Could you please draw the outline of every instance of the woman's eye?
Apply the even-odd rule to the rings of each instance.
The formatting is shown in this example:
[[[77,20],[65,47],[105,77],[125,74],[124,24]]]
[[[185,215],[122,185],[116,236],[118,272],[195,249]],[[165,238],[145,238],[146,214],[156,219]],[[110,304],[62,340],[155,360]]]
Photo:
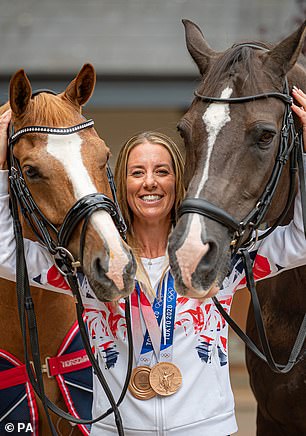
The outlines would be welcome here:
[[[28,179],[34,179],[39,177],[40,175],[38,169],[32,166],[28,165],[24,167],[24,172]]]
[[[133,176],[138,177],[142,176],[143,172],[139,170],[136,170],[131,173],[132,175]]]
[[[169,171],[165,169],[161,169],[157,171],[157,174],[162,175],[168,175],[169,173]]]

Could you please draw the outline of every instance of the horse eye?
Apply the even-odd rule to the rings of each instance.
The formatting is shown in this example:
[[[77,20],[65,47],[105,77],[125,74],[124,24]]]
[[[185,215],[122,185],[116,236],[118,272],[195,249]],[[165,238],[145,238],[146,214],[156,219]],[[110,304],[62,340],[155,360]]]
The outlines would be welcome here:
[[[265,147],[271,144],[272,141],[276,133],[271,131],[266,131],[262,133],[259,138],[258,141],[259,146]]]
[[[271,142],[275,134],[271,132],[264,132],[261,136],[259,140],[260,143],[262,143],[266,144]]]
[[[111,157],[111,153],[107,151],[106,156],[104,156],[102,161],[99,164],[99,169],[102,170],[104,169],[108,162],[110,157]]]
[[[40,175],[38,169],[32,166],[28,165],[24,167],[24,172],[28,179],[37,179]]]
[[[184,132],[181,126],[179,125],[177,125],[177,130],[179,134],[183,139],[184,137]]]
[[[186,128],[185,129],[185,124],[184,119],[181,119],[178,123],[176,127],[177,129],[177,130],[181,136],[183,136],[185,132]]]
[[[177,125],[177,130],[182,139],[184,140],[186,146],[190,139],[191,129],[189,122],[183,119]]]

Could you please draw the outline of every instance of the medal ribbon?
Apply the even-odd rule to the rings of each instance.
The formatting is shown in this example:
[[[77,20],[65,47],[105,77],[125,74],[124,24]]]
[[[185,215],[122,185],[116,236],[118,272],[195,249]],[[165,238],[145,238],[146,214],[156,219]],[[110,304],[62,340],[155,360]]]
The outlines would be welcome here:
[[[165,362],[163,361],[171,362],[173,353],[173,343],[174,329],[175,317],[177,294],[174,288],[174,280],[170,272],[169,272],[167,276],[167,288],[165,306],[165,312],[163,318],[163,327],[162,334],[163,340],[161,343],[159,360]]]
[[[161,295],[155,299],[152,306],[146,295],[142,292],[138,283],[136,281],[136,287],[131,297],[133,326],[133,340],[135,345],[134,349],[136,357],[137,365],[150,365],[154,351],[157,361],[171,361],[173,352],[173,340],[175,316],[177,294],[174,289],[174,281],[172,275],[168,271],[162,283]],[[141,311],[147,329],[143,337],[141,325],[140,312],[139,307]],[[144,338],[141,346],[140,342],[140,337]],[[166,292],[165,289],[165,281],[167,280]],[[160,326],[163,319],[163,327]]]

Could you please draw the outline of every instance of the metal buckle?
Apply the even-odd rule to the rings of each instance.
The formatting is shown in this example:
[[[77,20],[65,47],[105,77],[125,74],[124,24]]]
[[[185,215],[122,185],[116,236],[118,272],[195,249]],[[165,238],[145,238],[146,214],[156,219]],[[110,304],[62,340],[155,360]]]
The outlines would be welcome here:
[[[45,364],[42,364],[42,373],[46,373],[48,377],[49,378],[53,378],[55,377],[51,375],[50,370],[49,362],[50,358],[48,355],[45,359]]]
[[[52,378],[55,377],[51,375],[50,372],[49,361],[50,357],[49,356],[45,358],[45,363],[41,363],[41,370],[42,374],[47,374],[48,378]],[[34,377],[37,378],[36,373],[34,363],[32,359],[30,362],[29,361]]]
[[[71,271],[65,272],[57,263],[55,258],[55,265],[58,270],[63,276],[67,276],[70,272],[74,275],[78,274],[77,273],[77,269],[81,266],[81,262],[79,260],[75,260],[71,252],[64,247],[60,246],[59,246],[55,248],[57,254],[58,253],[62,259],[66,258],[68,258],[70,262]]]

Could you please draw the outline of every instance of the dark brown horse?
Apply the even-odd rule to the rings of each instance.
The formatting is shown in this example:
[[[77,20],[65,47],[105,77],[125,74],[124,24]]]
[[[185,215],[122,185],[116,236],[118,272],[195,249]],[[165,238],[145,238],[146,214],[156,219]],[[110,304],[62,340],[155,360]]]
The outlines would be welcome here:
[[[284,82],[287,75],[290,90],[293,85],[306,90],[306,71],[297,63],[303,44],[305,33],[305,23],[294,33],[274,47],[258,43],[238,44],[221,53],[213,51],[206,42],[199,28],[192,22],[185,20],[187,47],[202,76],[197,92],[198,96],[182,119],[178,126],[186,144],[186,177],[187,197],[206,200],[218,216],[218,220],[196,213],[185,213],[179,220],[169,241],[169,257],[178,292],[184,295],[200,298],[204,297],[214,284],[221,285],[228,271],[231,254],[230,246],[233,236],[231,227],[234,221],[238,223],[245,219],[256,206],[271,176],[278,151],[286,103],[275,95],[251,101],[240,100],[238,104],[231,104],[231,99],[270,93],[284,93]],[[247,355],[252,387],[258,403],[258,434],[266,436],[306,434],[305,405],[305,360],[301,362],[288,375],[275,375],[265,363],[259,362],[251,352]],[[259,293],[263,296],[263,311],[267,328],[270,332],[272,348],[278,361],[284,363],[290,352],[292,341],[305,310],[304,286],[306,274],[305,267],[286,272],[259,286]],[[285,208],[289,189],[289,165],[286,164],[271,205],[265,217],[267,221],[275,221]],[[255,337],[253,316],[249,315],[248,330]],[[221,98],[221,103],[198,95]],[[220,210],[224,212],[220,220]]]
[[[293,368],[288,374],[278,374],[271,371],[267,364],[260,359],[250,350],[246,348],[246,360],[252,389],[257,401],[257,436],[292,436],[306,434],[305,409],[306,411],[305,362],[306,347],[305,343],[302,352],[304,356]],[[283,272],[282,275],[257,283],[257,292],[259,296],[265,323],[269,333],[268,338],[276,361],[285,364],[287,361],[306,310],[306,305],[303,293],[306,285],[306,267],[302,267]],[[253,308],[250,306],[247,323],[247,334],[259,345],[258,336],[254,320]]]
[[[108,179],[106,165],[110,151],[91,125],[90,127],[64,135],[31,132],[20,137],[14,146],[14,156],[18,159],[23,176],[36,203],[43,214],[58,230],[67,213],[81,197],[97,193],[102,193],[111,198],[112,194]],[[56,128],[66,128],[84,123],[84,118],[81,113],[82,107],[91,97],[95,84],[95,70],[90,64],[86,64],[62,94],[55,95],[43,92],[33,97],[30,82],[22,69],[12,77],[10,84],[10,101],[0,109],[1,114],[10,105],[12,112],[12,122],[16,131],[28,126],[46,126]],[[98,299],[104,301],[111,301],[127,294],[132,290],[134,279],[134,261],[130,249],[121,238],[110,215],[106,211],[100,210],[92,214],[87,227],[84,243],[83,268]],[[33,287],[32,292],[38,323],[42,364],[47,356],[55,356],[65,336],[75,320],[75,302],[70,296]],[[0,347],[24,362],[23,347],[18,318],[15,283],[1,279],[0,284]],[[63,408],[63,401],[55,379],[44,376],[46,395],[59,406]],[[80,242],[81,226],[78,224],[67,247],[76,259],[80,258]],[[40,433],[46,436],[49,432],[44,413],[40,413],[41,423]],[[55,422],[60,434],[71,434],[71,425],[66,422],[66,428],[58,427],[58,418],[54,417]],[[35,240],[35,236],[27,225],[23,223],[24,237]],[[33,268],[38,260],[29,258],[29,263]],[[13,272],[8,272],[7,277],[13,279]]]

